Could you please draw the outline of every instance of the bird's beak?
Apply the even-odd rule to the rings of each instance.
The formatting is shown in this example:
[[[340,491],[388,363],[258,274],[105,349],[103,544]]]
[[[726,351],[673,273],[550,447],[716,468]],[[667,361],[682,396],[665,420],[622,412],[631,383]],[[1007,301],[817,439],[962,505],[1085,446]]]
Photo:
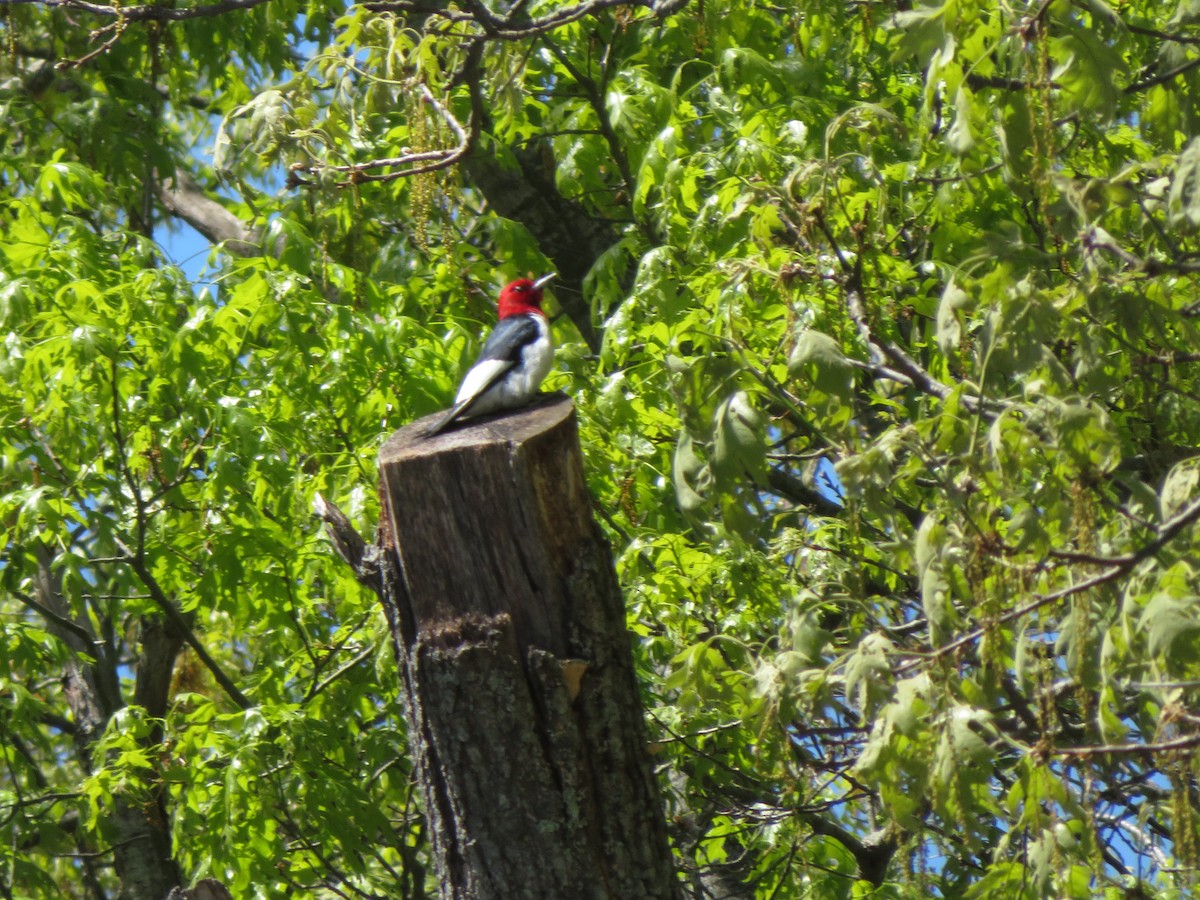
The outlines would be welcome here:
[[[557,273],[552,272],[537,279],[533,284],[534,289],[541,290],[552,280],[557,277]]]

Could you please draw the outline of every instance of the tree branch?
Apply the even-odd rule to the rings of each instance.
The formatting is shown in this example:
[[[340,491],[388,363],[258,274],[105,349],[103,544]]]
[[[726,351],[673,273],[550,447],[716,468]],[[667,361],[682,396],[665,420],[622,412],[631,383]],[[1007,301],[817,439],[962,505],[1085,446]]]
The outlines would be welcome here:
[[[22,591],[12,591],[13,595],[18,601],[44,618],[47,622],[75,635],[83,641],[85,646],[92,646],[96,641],[95,635],[69,618],[58,614],[48,607]]]
[[[1093,227],[1084,232],[1081,241],[1085,255],[1100,250],[1115,257],[1130,268],[1152,277],[1167,274],[1200,274],[1200,259],[1164,260],[1143,258],[1121,247],[1105,231]]]
[[[840,516],[845,512],[844,508],[784,469],[770,466],[768,473],[768,488],[774,493],[799,505],[808,507],[821,516]]]
[[[181,7],[147,5],[122,8],[119,4],[106,5],[79,0],[4,0],[5,4],[40,5],[52,8],[65,8],[130,22],[151,21],[176,21],[221,15],[228,12],[250,9],[268,2],[268,0],[225,0],[205,6]]]
[[[885,829],[866,835],[862,840],[826,817],[812,812],[801,811],[797,814],[815,834],[831,838],[843,846],[855,859],[859,877],[878,887],[885,879],[888,865],[898,846],[897,840]]]
[[[539,35],[607,9],[632,6],[648,8],[660,19],[671,15],[686,7],[688,0],[666,0],[648,3],[643,0],[591,0],[558,10],[536,19],[519,21],[522,4],[516,4],[508,17],[498,17],[477,2],[469,3],[470,14],[466,16],[449,13],[444,7],[408,0],[395,0],[395,2],[367,2],[362,7],[372,11],[386,11],[422,15],[437,15],[455,21],[473,21],[483,29],[487,38],[514,41]]]
[[[1200,66],[1200,57],[1183,63],[1165,72],[1128,85],[1123,89],[1123,93],[1130,94],[1137,93],[1173,80],[1177,77]]]
[[[369,645],[319,682],[312,685],[306,693],[304,698],[306,702],[321,693],[346,673],[371,657],[376,651],[375,646]]]
[[[1191,36],[1175,33],[1165,32],[1157,29],[1126,23],[1123,25],[1129,32],[1159,39],[1168,42],[1196,45],[1200,45],[1200,36]]]
[[[472,149],[477,129],[473,127],[464,127],[444,105],[438,102],[426,85],[422,84],[420,90],[422,101],[432,107],[455,134],[459,142],[453,148],[405,154],[398,157],[375,159],[367,162],[344,165],[333,165],[322,163],[305,164],[297,163],[292,165],[290,180],[293,184],[308,184],[296,176],[295,172],[315,172],[323,170],[345,172],[349,177],[344,181],[338,182],[338,186],[343,187],[371,181],[386,182],[447,168],[462,160]],[[393,172],[382,174],[367,174],[367,170],[386,167],[407,167]]]
[[[136,553],[119,538],[115,538],[118,547],[129,556],[128,563],[147,589],[149,596],[162,612],[171,626],[196,653],[198,657],[232,701],[243,710],[251,708],[253,704],[225,673],[199,640],[184,615],[167,595],[146,564],[144,553]]]
[[[1200,734],[1193,734],[1169,740],[1150,743],[1130,743],[1114,745],[1104,745],[1052,748],[1044,751],[1052,755],[1082,758],[1110,754],[1138,754],[1167,752],[1200,747]]]
[[[636,190],[636,183],[629,165],[628,159],[612,126],[605,101],[600,89],[596,82],[576,67],[568,56],[557,43],[547,38],[543,42],[584,91],[600,126],[599,130],[608,146],[611,155],[621,176],[623,186],[628,197],[632,198]]]
[[[258,256],[264,253],[261,229],[248,227],[244,222],[218,202],[205,194],[187,173],[178,169],[172,177],[160,179],[159,198],[166,210],[186,222],[213,244],[220,244],[229,252],[237,256]]]
[[[381,596],[383,589],[380,568],[380,548],[374,544],[368,544],[357,531],[349,519],[337,505],[327,500],[318,492],[313,503],[313,513],[325,523],[326,533],[335,551],[353,570],[357,581]]]
[[[1047,594],[1035,594],[1035,600],[995,617],[989,620],[988,627],[1011,622],[1054,602],[1108,583],[1123,575],[1142,561],[1154,555],[1186,528],[1200,520],[1200,499],[1191,504],[1159,527],[1157,537],[1134,552],[1122,557],[1114,557],[1114,564],[1097,575]],[[897,674],[912,668],[925,659],[937,659],[982,637],[985,629],[981,627],[969,632],[952,641],[898,667]]]

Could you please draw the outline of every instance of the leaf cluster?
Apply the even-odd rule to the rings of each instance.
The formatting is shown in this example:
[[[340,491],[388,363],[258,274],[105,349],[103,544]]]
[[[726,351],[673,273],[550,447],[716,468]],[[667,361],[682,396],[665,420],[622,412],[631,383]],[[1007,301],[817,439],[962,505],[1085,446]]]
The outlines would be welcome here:
[[[1189,889],[1197,863],[1197,489],[1200,453],[1198,47],[1193,4],[1048,2],[1020,8],[960,0],[925,4],[558,4],[272,3],[132,8],[23,4],[4,8],[0,146],[0,318],[3,324],[0,485],[3,886],[13,895],[51,897],[78,883],[93,897],[115,889],[125,809],[160,810],[183,881],[212,874],[241,896],[432,896],[423,819],[412,790],[385,623],[351,575],[333,563],[309,513],[318,491],[373,522],[374,453],[386,431],[445,404],[491,318],[493,292],[506,278],[551,265],[572,272],[551,302],[559,358],[547,385],[576,397],[591,487],[616,551],[683,878],[695,896],[1168,896]],[[169,173],[188,173],[212,255],[188,275],[164,252]],[[458,168],[415,171],[466,148]],[[236,246],[212,221],[240,221]]]

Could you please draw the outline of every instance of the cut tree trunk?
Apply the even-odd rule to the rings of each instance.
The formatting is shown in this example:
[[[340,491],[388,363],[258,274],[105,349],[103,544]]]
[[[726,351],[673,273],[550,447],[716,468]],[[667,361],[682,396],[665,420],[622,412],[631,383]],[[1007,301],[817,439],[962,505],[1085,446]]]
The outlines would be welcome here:
[[[624,609],[609,549],[592,516],[572,402],[556,394],[525,410],[468,424],[434,438],[426,438],[424,420],[397,431],[381,450],[383,596],[400,664],[410,736],[424,796],[441,897],[477,900],[532,898],[665,898],[678,896],[659,791],[653,775]]]

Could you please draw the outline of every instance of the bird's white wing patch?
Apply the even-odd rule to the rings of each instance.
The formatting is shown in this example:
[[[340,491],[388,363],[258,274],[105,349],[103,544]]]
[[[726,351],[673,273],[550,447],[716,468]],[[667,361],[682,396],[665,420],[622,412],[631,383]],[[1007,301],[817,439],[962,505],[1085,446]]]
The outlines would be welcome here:
[[[511,361],[500,359],[480,360],[465,376],[455,400],[456,405],[484,391],[514,365]]]

